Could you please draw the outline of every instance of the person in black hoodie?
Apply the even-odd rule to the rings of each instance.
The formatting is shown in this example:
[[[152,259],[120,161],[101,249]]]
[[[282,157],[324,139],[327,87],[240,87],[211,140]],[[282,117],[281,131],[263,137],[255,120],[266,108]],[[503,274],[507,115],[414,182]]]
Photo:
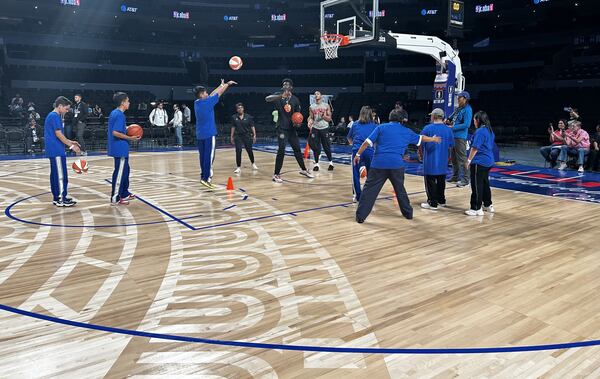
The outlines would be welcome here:
[[[86,126],[86,122],[88,114],[88,105],[82,101],[82,95],[77,93],[74,97],[75,103],[73,107],[73,117],[72,121],[73,129],[76,134],[76,140],[80,143],[81,147],[82,155],[87,155],[87,151],[84,139],[84,133]]]

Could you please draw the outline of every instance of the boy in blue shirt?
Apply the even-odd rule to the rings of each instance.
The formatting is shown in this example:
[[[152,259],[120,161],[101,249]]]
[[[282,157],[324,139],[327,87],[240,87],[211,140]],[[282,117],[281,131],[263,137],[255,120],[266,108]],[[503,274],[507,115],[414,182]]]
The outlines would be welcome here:
[[[212,166],[215,158],[216,140],[217,131],[215,122],[214,107],[218,102],[221,95],[232,85],[238,84],[232,80],[226,83],[222,79],[220,85],[209,94],[204,86],[198,86],[194,88],[194,92],[196,99],[194,104],[196,119],[196,132],[200,163],[201,173],[201,184],[210,189],[216,188],[211,184],[213,173]]]
[[[54,103],[54,110],[48,114],[45,120],[44,131],[46,150],[46,156],[50,161],[50,180],[51,190],[53,197],[53,204],[58,207],[69,207],[73,206],[77,203],[67,196],[68,177],[67,172],[65,145],[77,154],[81,153],[78,142],[67,139],[64,134],[64,127],[63,118],[65,114],[69,112],[72,102],[65,97],[59,96]]]
[[[404,184],[405,165],[403,159],[404,153],[409,144],[420,146],[421,142],[433,142],[440,143],[441,139],[437,136],[431,137],[416,134],[401,124],[402,116],[400,110],[391,110],[389,117],[389,123],[379,125],[364,142],[356,154],[354,160],[355,166],[359,163],[361,155],[369,146],[376,146],[372,162],[356,213],[356,219],[357,223],[363,223],[370,213],[383,186],[388,179],[392,182],[401,212],[406,219],[413,219],[413,211]]]
[[[353,159],[363,143],[375,129],[378,126],[373,122],[372,115],[372,109],[368,106],[363,106],[360,112],[358,121],[354,122],[348,133],[347,138],[352,147],[352,159]],[[368,172],[370,169],[374,150],[370,145],[361,155],[359,164],[353,166],[353,201],[356,202],[360,200],[361,192],[362,192],[360,182],[360,171],[363,166]]]
[[[112,111],[109,117],[108,124],[108,132],[107,149],[108,155],[113,157],[115,166],[112,177],[111,205],[128,205],[130,200],[135,199],[135,196],[129,192],[129,174],[130,170],[129,163],[129,141],[139,140],[140,136],[128,136],[126,130],[126,119],[124,113],[129,108],[130,102],[127,94],[122,92],[116,92],[113,97],[113,101],[117,108]]]
[[[421,134],[428,137],[438,136],[442,139],[441,143],[436,143],[426,142],[422,143],[423,159],[423,166],[427,199],[427,203],[422,203],[421,207],[426,209],[437,210],[439,206],[446,206],[445,189],[445,185],[449,154],[451,149],[454,145],[454,139],[453,134],[450,128],[444,124],[444,111],[438,107],[431,112],[431,123],[422,130]]]

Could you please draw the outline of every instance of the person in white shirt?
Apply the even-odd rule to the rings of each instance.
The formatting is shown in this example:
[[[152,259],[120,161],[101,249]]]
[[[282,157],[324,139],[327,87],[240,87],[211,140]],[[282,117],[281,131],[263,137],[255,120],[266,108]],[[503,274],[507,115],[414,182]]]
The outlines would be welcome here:
[[[156,108],[152,110],[152,111],[149,117],[149,120],[152,126],[156,126],[161,127],[167,126],[168,122],[168,115],[165,109],[164,110],[164,105],[161,101],[161,103],[158,103]]]
[[[184,125],[187,125],[191,123],[191,111],[189,107],[185,104],[182,104],[183,120]]]
[[[175,128],[175,132],[177,140],[176,148],[181,148],[183,143],[182,133],[183,121],[183,114],[176,103],[173,107],[174,111],[174,114],[173,119],[168,123],[171,125]]]

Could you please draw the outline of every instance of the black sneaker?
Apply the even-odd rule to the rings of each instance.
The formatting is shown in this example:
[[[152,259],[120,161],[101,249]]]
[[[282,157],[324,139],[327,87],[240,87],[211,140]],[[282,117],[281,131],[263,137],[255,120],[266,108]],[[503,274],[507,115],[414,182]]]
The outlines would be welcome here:
[[[315,166],[314,164],[313,171],[319,171],[319,166],[317,163]]]
[[[453,177],[449,179],[448,178],[447,183],[458,183],[458,178],[455,178]]]
[[[53,204],[58,207],[71,207],[77,204],[77,202],[70,198],[67,198],[63,200],[58,200],[53,201]]]
[[[360,219],[357,215],[356,220],[356,222],[360,224],[364,223],[365,220],[364,219]]]
[[[328,171],[333,171],[334,169],[334,165],[332,164],[330,164],[328,168]]]
[[[457,183],[457,187],[461,187],[459,188],[465,187],[470,185],[470,182],[468,181],[462,180]]]

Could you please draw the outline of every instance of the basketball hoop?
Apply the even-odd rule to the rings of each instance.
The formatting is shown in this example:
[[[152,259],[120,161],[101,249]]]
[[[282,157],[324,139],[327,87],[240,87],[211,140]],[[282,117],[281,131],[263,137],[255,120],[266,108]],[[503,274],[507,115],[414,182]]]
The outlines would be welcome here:
[[[324,50],[326,60],[339,58],[337,53],[340,46],[345,46],[349,44],[349,37],[341,34],[325,34],[321,36],[322,46]]]

